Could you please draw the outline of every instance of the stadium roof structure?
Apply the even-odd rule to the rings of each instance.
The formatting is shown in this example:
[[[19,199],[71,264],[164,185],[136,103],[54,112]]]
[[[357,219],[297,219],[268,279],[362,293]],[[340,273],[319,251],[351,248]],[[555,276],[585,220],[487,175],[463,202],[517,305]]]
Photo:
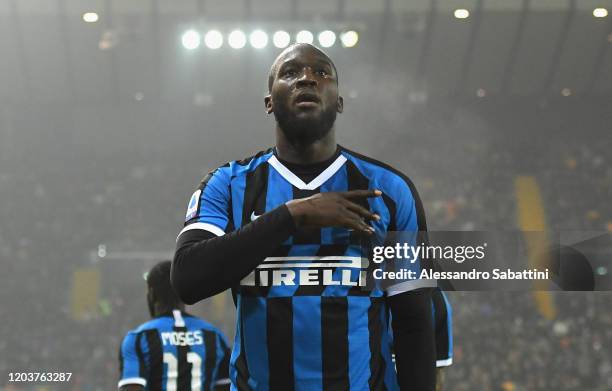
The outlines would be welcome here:
[[[337,43],[327,50],[342,64],[368,64],[359,72],[368,74],[377,69],[403,78],[410,86],[431,96],[486,96],[599,95],[612,93],[612,18],[604,15],[612,8],[612,0],[504,0],[420,1],[320,0],[303,2],[280,0],[253,1],[189,0],[166,1],[154,0],[6,0],[0,4],[0,102],[106,102],[123,97],[153,97],[163,100],[190,99],[215,83],[223,72],[239,72],[249,64],[263,73],[277,50],[271,44],[260,50],[247,46],[240,50],[232,49],[226,44],[214,52],[203,45],[190,53],[181,46],[181,34],[190,28],[204,33],[214,28],[226,36],[236,28],[247,33],[258,28],[270,34],[279,29],[294,34],[299,30],[344,32],[351,29],[359,32],[359,44],[350,50]],[[93,12],[99,16],[94,23],[84,23],[83,14]],[[470,16],[461,19],[454,16],[457,9],[467,10]],[[595,8],[604,10],[595,17]]]

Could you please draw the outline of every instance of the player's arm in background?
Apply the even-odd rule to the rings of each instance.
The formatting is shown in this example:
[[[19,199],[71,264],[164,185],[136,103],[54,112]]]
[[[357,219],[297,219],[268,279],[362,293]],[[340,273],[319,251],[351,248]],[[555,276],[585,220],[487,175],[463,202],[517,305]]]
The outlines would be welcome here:
[[[119,351],[120,373],[120,379],[118,385],[119,391],[142,391],[147,383],[144,371],[144,359],[137,344],[139,343],[138,334],[130,332],[124,337]]]
[[[452,364],[453,350],[452,319],[452,307],[446,294],[440,289],[436,288],[432,293],[432,297],[434,316],[436,348],[437,384],[436,391],[442,391],[444,383],[445,372],[444,369]]]
[[[432,290],[428,285],[432,283],[420,280],[402,282],[389,288],[387,292],[389,305],[392,317],[393,342],[396,361],[397,375],[400,388],[413,391],[434,391],[436,386],[436,352],[435,345],[431,295]],[[410,180],[404,177],[402,183],[396,183],[390,196],[395,203],[396,217],[396,231],[426,232],[427,228],[423,206],[414,186]]]
[[[229,165],[216,170],[205,178],[189,203],[185,226],[177,238],[177,247],[172,265],[171,280],[175,290],[183,302],[191,304],[221,292],[234,286],[252,271],[275,249],[294,233],[297,226],[323,227],[336,226],[371,232],[371,228],[365,221],[375,218],[372,213],[356,204],[353,200],[363,198],[378,196],[374,191],[360,190],[345,192],[317,194],[311,197],[291,201],[263,214],[255,220],[233,231],[231,212],[230,182],[231,174]],[[231,267],[227,262],[231,259]]]

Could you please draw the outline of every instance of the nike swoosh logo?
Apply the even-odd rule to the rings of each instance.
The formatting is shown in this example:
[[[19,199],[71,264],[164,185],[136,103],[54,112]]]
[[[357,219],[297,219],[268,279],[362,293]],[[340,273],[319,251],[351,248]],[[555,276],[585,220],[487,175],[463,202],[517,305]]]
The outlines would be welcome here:
[[[260,217],[260,215],[255,215],[254,211],[253,211],[250,217],[251,221],[253,221]]]

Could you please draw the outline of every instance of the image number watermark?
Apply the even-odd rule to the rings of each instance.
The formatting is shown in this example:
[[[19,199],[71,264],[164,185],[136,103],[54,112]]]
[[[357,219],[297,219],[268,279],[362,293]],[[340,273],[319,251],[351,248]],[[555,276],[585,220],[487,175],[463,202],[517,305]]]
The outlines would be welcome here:
[[[24,382],[28,383],[65,382],[69,382],[72,376],[72,372],[8,372],[8,382]]]

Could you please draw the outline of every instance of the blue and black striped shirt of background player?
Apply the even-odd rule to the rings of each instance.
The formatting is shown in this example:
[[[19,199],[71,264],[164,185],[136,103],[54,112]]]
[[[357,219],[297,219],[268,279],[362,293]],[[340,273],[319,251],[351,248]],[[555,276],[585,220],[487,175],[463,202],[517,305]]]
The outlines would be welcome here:
[[[119,353],[120,375],[118,386],[120,390],[181,391],[225,391],[229,389],[229,366],[230,350],[223,334],[210,323],[184,312],[184,305],[180,303],[170,286],[170,261],[157,264],[148,274],[147,280],[148,284],[152,274],[157,274],[157,289],[167,293],[163,294],[177,298],[163,303],[152,298],[150,284],[147,298],[153,319],[128,332],[122,342]],[[159,285],[165,285],[160,290]]]
[[[307,166],[292,164],[280,160],[273,148],[241,161],[234,161],[216,169],[205,177],[189,202],[185,226],[178,236],[172,275],[173,285],[185,302],[192,303],[232,287],[237,307],[237,327],[230,367],[232,390],[389,390],[408,389],[416,391],[434,390],[435,385],[435,351],[431,310],[431,281],[407,281],[384,290],[357,286],[362,265],[358,234],[343,228],[297,229],[285,202],[320,192],[378,189],[384,194],[364,201],[362,205],[381,216],[380,220],[370,222],[378,234],[393,231],[426,231],[425,216],[421,202],[411,180],[388,166],[339,146],[335,154],[327,161]],[[398,355],[398,374],[393,370],[388,329],[389,312],[393,314],[394,347]]]

